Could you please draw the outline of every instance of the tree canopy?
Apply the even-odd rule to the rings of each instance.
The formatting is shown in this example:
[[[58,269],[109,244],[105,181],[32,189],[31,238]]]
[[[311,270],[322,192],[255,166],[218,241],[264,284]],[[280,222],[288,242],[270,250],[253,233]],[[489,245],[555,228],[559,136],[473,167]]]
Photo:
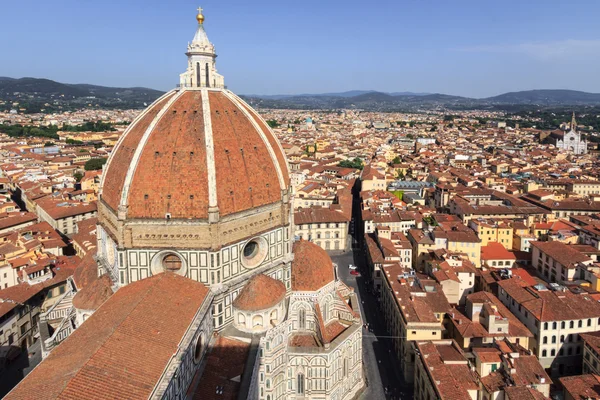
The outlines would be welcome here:
[[[272,128],[276,128],[280,126],[280,124],[275,120],[268,120],[266,121],[268,125]]]
[[[107,158],[92,158],[85,163],[84,168],[87,171],[96,170],[100,170],[107,161]]]
[[[352,160],[344,160],[339,163],[338,166],[348,168],[353,168],[361,170],[363,169],[364,165],[361,159],[357,157]]]

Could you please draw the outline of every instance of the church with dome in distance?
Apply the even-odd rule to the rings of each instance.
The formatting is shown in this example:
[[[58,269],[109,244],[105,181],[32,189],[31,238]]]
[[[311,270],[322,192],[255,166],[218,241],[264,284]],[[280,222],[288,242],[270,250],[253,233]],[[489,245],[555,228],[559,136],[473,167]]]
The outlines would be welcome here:
[[[303,399],[354,399],[365,386],[362,361],[362,321],[356,293],[338,279],[336,269],[326,251],[306,240],[294,241],[292,214],[292,191],[287,160],[278,139],[258,113],[225,86],[224,77],[217,72],[215,48],[204,30],[204,14],[198,9],[196,33],[187,48],[187,67],[179,78],[179,85],[155,101],[132,122],[113,149],[103,172],[98,207],[97,254],[85,257],[69,281],[71,295],[63,297],[58,334],[42,341],[44,360],[6,396],[6,400],[73,398],[116,399],[245,399],[258,400]]]

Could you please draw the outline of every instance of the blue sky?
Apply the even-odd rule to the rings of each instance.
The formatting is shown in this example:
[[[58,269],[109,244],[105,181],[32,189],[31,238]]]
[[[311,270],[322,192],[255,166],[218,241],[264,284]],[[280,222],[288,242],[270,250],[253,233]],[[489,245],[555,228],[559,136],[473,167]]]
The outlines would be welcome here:
[[[205,10],[205,27],[218,52],[217,66],[230,89],[239,94],[275,94],[312,93],[367,89],[390,91],[435,92],[476,97],[486,97],[509,91],[549,88],[600,92],[600,0],[564,0],[400,0],[367,2],[328,0],[283,1],[197,0],[121,0],[21,0],[2,3],[0,76],[20,77],[25,76],[43,77],[69,83],[88,83],[112,86],[142,86],[165,90],[173,88],[186,65],[185,50],[196,29],[195,10],[200,4]]]

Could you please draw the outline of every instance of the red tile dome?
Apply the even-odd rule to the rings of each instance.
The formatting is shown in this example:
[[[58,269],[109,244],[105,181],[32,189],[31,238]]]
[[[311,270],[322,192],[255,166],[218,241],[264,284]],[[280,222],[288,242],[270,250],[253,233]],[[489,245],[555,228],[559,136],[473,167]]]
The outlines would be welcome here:
[[[285,298],[286,288],[283,282],[265,275],[261,274],[250,279],[233,302],[233,306],[238,309],[244,311],[254,311],[265,310],[275,306]]]
[[[308,241],[301,240],[294,243],[293,249],[294,257],[292,264],[292,290],[297,291],[316,291],[331,282],[335,280],[332,261],[328,254],[320,246]]]
[[[106,166],[102,183],[101,199],[112,211],[124,210],[127,219],[207,219],[210,209],[223,216],[282,201],[282,193],[289,189],[289,173],[284,153],[276,137],[261,117],[241,99],[228,90],[203,88],[185,88],[167,93],[150,106],[130,125],[117,144]]]

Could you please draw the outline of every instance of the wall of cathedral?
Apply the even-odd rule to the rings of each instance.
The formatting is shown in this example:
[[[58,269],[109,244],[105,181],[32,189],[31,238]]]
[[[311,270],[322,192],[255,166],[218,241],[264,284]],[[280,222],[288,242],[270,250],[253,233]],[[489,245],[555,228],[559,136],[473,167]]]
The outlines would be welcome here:
[[[169,400],[182,399],[186,397],[186,393],[197,373],[203,370],[206,363],[206,357],[212,345],[211,341],[213,337],[213,328],[211,310],[212,294],[209,292],[195,319],[184,337],[178,350],[167,367],[163,376],[156,386],[154,392],[150,398]]]
[[[322,399],[341,400],[353,398],[363,387],[362,360],[362,327],[359,323],[352,325],[327,347],[291,347],[287,345],[292,332],[292,320],[288,321],[269,331],[265,337],[261,339],[258,361],[259,365],[255,378],[255,391],[251,391],[248,398],[259,400],[308,399]]]
[[[165,248],[164,250],[156,249],[132,248],[118,251],[114,242],[106,233],[102,227],[98,225],[98,259],[104,269],[112,275],[116,275],[119,285],[125,285],[146,278],[160,272],[158,259],[166,253],[174,254],[180,257],[182,262],[181,274],[189,278],[203,283],[209,286],[217,284],[225,284],[239,277],[270,264],[281,262],[290,254],[290,227],[280,227],[257,236],[262,237],[268,248],[265,258],[259,266],[249,268],[243,265],[241,257],[244,247],[248,240],[225,246],[217,251]],[[280,273],[276,278],[284,281],[284,276]]]
[[[583,140],[580,133],[570,131],[564,134],[563,140],[556,140],[556,148],[567,150],[577,155],[587,154],[587,141]]]
[[[362,359],[362,328],[360,317],[356,316],[336,293],[338,283],[333,281],[316,292],[291,292],[288,310],[288,317],[285,322],[269,330],[261,340],[254,380],[249,399],[264,400],[297,399],[323,399],[340,400],[353,398],[363,386]],[[298,334],[313,335],[317,338],[321,338],[319,318],[319,312],[322,316],[324,324],[335,320],[350,323],[349,327],[330,343],[326,343],[318,346],[294,347],[289,345],[292,336]]]

